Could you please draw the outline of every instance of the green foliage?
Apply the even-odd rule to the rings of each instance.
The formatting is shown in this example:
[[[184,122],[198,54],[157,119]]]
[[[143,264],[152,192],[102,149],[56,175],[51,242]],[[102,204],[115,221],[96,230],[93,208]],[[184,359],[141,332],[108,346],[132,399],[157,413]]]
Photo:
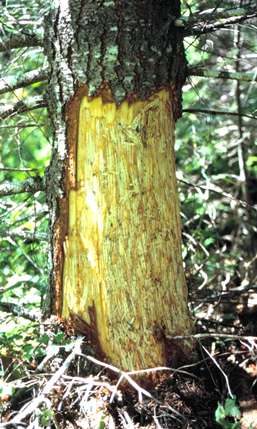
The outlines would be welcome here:
[[[195,109],[195,112],[185,112],[178,122],[176,140],[177,174],[181,201],[183,228],[183,255],[186,266],[186,273],[191,295],[191,308],[196,317],[206,317],[207,312],[212,315],[212,319],[221,318],[220,312],[221,302],[214,306],[208,303],[208,296],[219,296],[220,292],[241,285],[255,284],[256,270],[250,262],[256,252],[256,211],[241,204],[239,200],[246,200],[253,206],[257,204],[256,191],[257,179],[256,154],[257,148],[256,119],[242,118],[241,129],[238,116],[208,114],[208,110],[218,110],[238,113],[237,81],[189,76],[183,90],[183,109]],[[255,30],[250,26],[240,26],[240,30],[236,28],[198,37],[185,39],[185,46],[189,67],[199,66],[205,70],[228,70],[235,71],[238,52],[235,42],[238,32],[241,31],[240,70],[255,71],[255,63],[251,53],[255,39]],[[256,113],[257,83],[240,82],[240,110],[245,113]],[[215,7],[207,0],[201,3],[193,1],[182,1],[183,13],[196,19],[200,12]],[[236,8],[235,2],[220,1],[218,8]],[[246,176],[245,184],[242,178],[244,169]],[[206,113],[198,113],[198,109],[206,110]]]
[[[14,386],[12,384],[3,382],[0,378],[0,399],[6,396],[10,397],[14,394],[15,390]]]
[[[240,417],[241,415],[240,410],[237,404],[236,403],[236,397],[232,397],[234,398],[228,398],[226,399],[224,404],[219,403],[215,412],[215,421],[219,424],[220,424],[223,429],[240,429]]]
[[[7,359],[9,363],[13,364],[12,370],[15,370],[15,366],[19,365],[20,360],[25,363],[34,365],[38,363],[48,354],[58,354],[60,347],[69,348],[70,340],[63,331],[49,332],[41,333],[42,329],[38,323],[16,317],[10,315],[1,322],[0,342],[1,346],[0,354],[0,358]],[[0,377],[5,375],[5,369],[1,368],[3,372]]]
[[[36,334],[32,324],[28,324],[24,318],[16,318],[12,316],[12,311],[17,316],[24,314],[36,318],[40,318],[41,304],[45,293],[48,280],[48,211],[45,195],[40,192],[36,194],[22,194],[2,197],[0,203],[0,319],[2,328],[0,336],[1,350],[12,355],[20,354],[26,360],[30,360],[32,353],[40,353],[35,347],[35,340]],[[37,176],[43,176],[50,159],[51,137],[48,115],[46,109],[38,109],[17,115],[12,115],[0,123],[0,182],[7,183],[23,182],[29,178]],[[6,7],[0,6],[1,16],[0,20],[1,34],[6,37],[33,32],[39,35],[43,36],[43,19],[48,7],[40,0],[30,2],[24,1],[20,3],[11,0],[6,3]],[[41,48],[24,48],[0,53],[0,65],[1,83],[5,83],[5,76],[23,79],[27,71],[39,69],[45,64],[45,57]],[[0,102],[1,107],[46,94],[46,82],[37,82],[31,85],[2,94]],[[18,329],[11,328],[10,324],[18,322]],[[28,335],[33,339],[28,343]]]
[[[39,420],[40,426],[44,428],[45,427],[49,427],[53,419],[54,415],[54,411],[50,409],[44,408],[46,409],[41,409],[39,413]]]

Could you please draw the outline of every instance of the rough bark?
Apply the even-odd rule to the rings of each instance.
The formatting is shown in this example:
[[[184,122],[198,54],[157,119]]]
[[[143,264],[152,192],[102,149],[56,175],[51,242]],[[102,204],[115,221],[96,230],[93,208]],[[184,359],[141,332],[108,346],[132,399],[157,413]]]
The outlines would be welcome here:
[[[125,369],[164,364],[174,359],[178,349],[164,336],[190,331],[190,322],[186,306],[186,291],[182,266],[179,211],[175,174],[173,146],[174,121],[181,113],[181,89],[185,76],[185,60],[180,32],[173,24],[180,13],[178,1],[86,1],[67,0],[49,17],[46,26],[46,50],[51,68],[50,95],[50,107],[55,133],[52,161],[48,173],[48,190],[53,236],[53,283],[52,307],[56,313],[66,318],[72,317],[99,350],[116,364]]]

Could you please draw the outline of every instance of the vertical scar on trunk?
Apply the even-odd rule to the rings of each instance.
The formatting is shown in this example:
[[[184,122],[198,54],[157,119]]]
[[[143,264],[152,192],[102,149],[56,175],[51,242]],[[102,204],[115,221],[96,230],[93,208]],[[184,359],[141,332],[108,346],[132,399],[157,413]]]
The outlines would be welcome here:
[[[66,194],[68,209],[68,221],[64,244],[64,257],[62,275],[62,294],[61,315],[66,319],[72,318],[74,324],[83,321],[87,334],[100,351],[113,362],[127,369],[142,368],[166,363],[169,359],[164,337],[156,336],[155,327],[157,322],[165,327],[168,334],[190,331],[190,321],[178,317],[179,313],[186,314],[186,292],[181,255],[181,245],[178,195],[176,188],[175,166],[173,146],[174,140],[174,121],[172,117],[172,93],[170,88],[160,90],[145,100],[136,100],[134,96],[117,106],[108,90],[95,97],[88,97],[85,88],[81,88],[69,105],[67,113],[69,157],[66,167]]]

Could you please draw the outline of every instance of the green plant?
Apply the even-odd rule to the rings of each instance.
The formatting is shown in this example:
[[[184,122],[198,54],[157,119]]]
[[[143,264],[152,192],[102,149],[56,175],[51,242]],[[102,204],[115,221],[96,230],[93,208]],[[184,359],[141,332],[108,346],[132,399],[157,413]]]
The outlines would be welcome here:
[[[54,414],[53,410],[44,408],[46,409],[44,409],[40,410],[39,420],[40,424],[43,427],[45,427],[49,426],[53,419],[54,415]]]
[[[215,421],[219,424],[220,424],[223,429],[240,429],[240,417],[241,415],[240,410],[236,402],[236,398],[235,396],[232,398],[228,398],[226,399],[224,404],[219,403],[215,412]]]

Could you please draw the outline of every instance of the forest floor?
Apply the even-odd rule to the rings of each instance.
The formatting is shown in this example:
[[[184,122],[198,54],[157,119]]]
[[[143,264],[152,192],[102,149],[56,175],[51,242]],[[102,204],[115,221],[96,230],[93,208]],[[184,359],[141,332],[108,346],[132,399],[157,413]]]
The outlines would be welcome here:
[[[130,429],[137,428],[212,429],[216,428],[233,429],[257,429],[257,368],[256,364],[257,352],[257,339],[251,335],[256,316],[252,316],[252,320],[243,326],[241,322],[235,329],[219,328],[219,335],[210,325],[210,320],[197,322],[197,359],[191,363],[175,369],[161,371],[157,368],[148,372],[159,376],[151,388],[146,387],[145,380],[149,374],[140,374],[140,379],[133,374],[124,372],[95,358],[89,344],[81,337],[74,336],[68,339],[62,331],[62,326],[53,318],[41,324],[40,328],[44,338],[52,338],[57,335],[62,339],[58,344],[48,343],[43,358],[28,361],[16,357],[11,360],[2,358],[2,381],[0,387],[0,428],[59,429],[110,429],[121,428]]]

